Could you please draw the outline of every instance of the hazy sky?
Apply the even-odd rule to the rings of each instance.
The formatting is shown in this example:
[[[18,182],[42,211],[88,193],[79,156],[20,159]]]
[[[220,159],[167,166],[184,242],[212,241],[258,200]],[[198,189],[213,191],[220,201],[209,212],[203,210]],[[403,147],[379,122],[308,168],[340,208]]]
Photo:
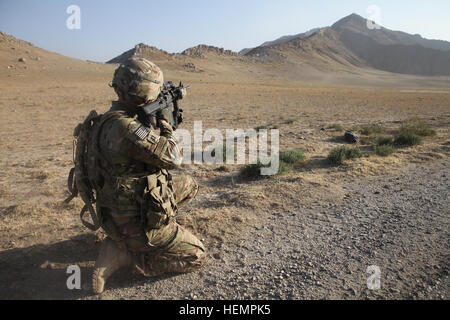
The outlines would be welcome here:
[[[368,6],[377,5],[381,10],[380,22],[385,27],[414,34],[420,33],[423,37],[450,41],[450,0],[399,0],[395,1],[381,0],[325,0],[317,1],[285,0],[227,0],[223,1],[209,0],[162,1],[146,0],[69,0],[0,0],[0,30],[22,39],[29,41],[42,48],[76,58],[103,61],[110,59],[142,42],[172,52],[178,52],[201,43],[238,51],[246,47],[253,47],[282,36],[300,33],[316,27],[329,26],[343,17],[353,13],[369,18]],[[69,5],[78,5],[81,11],[81,29],[69,30],[66,26],[66,22],[70,15],[66,11]]]

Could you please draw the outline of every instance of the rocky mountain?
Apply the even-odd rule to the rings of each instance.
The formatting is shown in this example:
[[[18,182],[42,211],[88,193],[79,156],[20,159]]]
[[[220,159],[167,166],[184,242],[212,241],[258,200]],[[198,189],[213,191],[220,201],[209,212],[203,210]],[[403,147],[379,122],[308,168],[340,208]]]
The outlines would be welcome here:
[[[396,73],[422,75],[432,76],[439,75],[450,75],[450,42],[425,39],[418,35],[412,35],[402,32],[394,31],[381,27],[381,29],[372,29],[367,28],[367,20],[357,15],[353,14],[334,24],[331,28],[337,33],[340,40],[344,45],[368,65],[373,68]]]
[[[121,63],[134,56],[139,55],[147,57],[152,60],[158,60],[165,59],[163,60],[169,59],[174,55],[170,54],[163,50],[159,49],[155,47],[146,45],[147,44],[140,43],[133,48],[114,58],[106,62],[106,63],[110,64]]]
[[[298,39],[302,39],[308,37],[313,34],[321,28],[315,28],[311,30],[310,31],[294,35],[284,36],[281,37],[273,41],[269,41],[265,42],[258,47],[264,47],[278,44],[291,41],[291,40]],[[255,48],[245,48],[240,51],[239,50],[239,54],[244,55],[248,53],[250,51],[254,49]]]
[[[153,61],[165,61],[169,60],[182,59],[188,57],[204,59],[210,54],[214,54],[220,56],[229,56],[236,57],[240,56],[239,54],[230,50],[225,49],[212,46],[204,45],[199,45],[185,50],[181,53],[173,53],[171,54],[163,50],[159,49],[155,47],[140,43],[133,48],[114,58],[107,62],[106,63],[110,64],[121,63],[131,57],[136,56],[142,56],[147,58]]]
[[[141,43],[134,48],[111,60],[107,63],[119,63],[134,55],[142,55],[158,63],[190,70],[196,70],[192,65],[202,64],[200,60],[209,60],[220,66],[220,70],[231,61],[275,63],[278,67],[282,66],[291,73],[307,66],[320,70],[337,71],[348,70],[352,68],[371,68],[395,73],[430,76],[450,76],[450,42],[439,40],[429,40],[417,35],[413,35],[399,31],[393,31],[383,27],[376,29],[368,28],[367,20],[356,14],[351,14],[329,27],[313,29],[307,32],[279,38],[273,41],[268,41],[255,48],[244,49],[239,53],[224,49],[206,45],[200,45],[185,50],[181,53],[171,54],[159,49]]]
[[[399,31],[393,31],[380,26],[382,28],[370,30],[367,26],[367,20],[356,14],[352,14],[335,23],[331,28],[340,33],[356,33],[368,37],[382,45],[420,45],[426,48],[428,48],[446,51],[450,51],[450,42],[441,40],[431,40],[423,38],[418,34],[413,35]]]
[[[381,27],[381,29],[368,29],[367,20],[357,14],[352,14],[336,22],[332,27],[315,30],[308,34],[301,34],[297,37],[293,36],[283,37],[273,42],[265,43],[259,47],[245,51],[245,56],[272,60],[277,57],[286,59],[291,62],[293,56],[305,63],[315,63],[318,59],[326,63],[330,59],[336,63],[344,65],[350,64],[359,67],[368,67],[396,73],[432,76],[441,75],[450,75],[450,42],[438,40],[431,40],[425,39],[418,35],[412,35],[398,31],[394,31]]]
[[[42,49],[29,42],[16,38],[13,36],[0,31],[0,67],[2,71],[0,78],[11,80],[16,79],[20,79],[20,81],[34,81],[37,86],[43,81],[59,83],[68,79],[80,79],[92,81],[99,78],[104,79],[105,72],[111,72],[111,66],[93,62],[76,59]]]
[[[298,38],[288,41],[266,46],[257,47],[249,51],[246,56],[265,62],[272,62],[277,61],[296,66],[304,64],[313,66],[322,70],[339,70],[344,67],[363,66],[364,63],[352,52],[345,47],[340,40],[337,33],[328,27],[317,30],[307,37],[302,38]]]
[[[186,49],[181,54],[189,57],[204,58],[209,54],[212,53],[217,55],[228,56],[239,56],[239,54],[230,50],[225,49],[212,46],[204,45],[198,45],[198,46]]]

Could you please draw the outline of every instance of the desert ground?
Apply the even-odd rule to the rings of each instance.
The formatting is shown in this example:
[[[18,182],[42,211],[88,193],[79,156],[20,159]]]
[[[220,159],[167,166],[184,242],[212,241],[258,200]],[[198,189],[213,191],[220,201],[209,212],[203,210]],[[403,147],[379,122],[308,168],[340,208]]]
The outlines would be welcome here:
[[[103,295],[94,296],[90,287],[90,276],[104,233],[90,233],[79,221],[80,198],[67,205],[67,176],[72,165],[73,129],[93,109],[104,113],[116,97],[109,85],[116,66],[70,59],[21,43],[6,42],[0,48],[0,161],[0,299],[450,299],[449,267],[450,257],[449,166],[450,78],[398,75],[370,70],[321,73],[305,67],[303,75],[285,69],[284,77],[273,71],[276,66],[232,61],[229,66],[192,58],[199,72],[174,68],[161,62],[167,80],[182,81],[193,88],[182,103],[186,120],[182,127],[192,131],[194,121],[203,121],[203,129],[247,129],[262,126],[277,127],[280,131],[280,151],[303,147],[307,158],[290,172],[267,179],[247,180],[238,175],[243,165],[184,165],[180,171],[194,176],[200,185],[199,196],[184,211],[180,222],[190,228],[208,248],[208,264],[196,273],[147,279],[124,270],[111,278]],[[330,150],[345,143],[342,138],[344,132],[333,128],[337,123],[345,129],[363,125],[380,125],[389,133],[397,133],[403,121],[418,116],[437,130],[437,136],[424,138],[423,145],[399,149],[392,156],[382,157],[375,154],[369,144],[358,143],[365,156],[338,166],[331,165],[326,159]],[[66,267],[78,263],[82,273],[82,290],[67,290]],[[367,266],[376,265],[381,268],[381,289],[373,291],[367,288]]]

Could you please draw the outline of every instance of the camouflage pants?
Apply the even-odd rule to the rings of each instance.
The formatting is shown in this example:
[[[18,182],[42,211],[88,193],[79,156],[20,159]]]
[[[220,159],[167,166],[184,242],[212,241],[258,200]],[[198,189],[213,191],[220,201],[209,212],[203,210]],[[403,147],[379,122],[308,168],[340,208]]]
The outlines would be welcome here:
[[[173,221],[167,225],[159,229],[148,231],[147,236],[151,244],[157,247],[163,247],[163,249],[141,255],[141,260],[137,262],[137,267],[145,276],[154,276],[166,273],[179,273],[190,272],[201,267],[205,259],[205,248],[200,240],[195,237],[192,233]],[[198,191],[198,186],[194,179],[189,176],[182,175],[173,177],[173,185],[172,187],[178,208],[189,203],[196,195]]]
[[[199,239],[186,229],[179,225],[176,221],[171,219],[168,224],[158,229],[153,229],[143,235],[141,230],[136,230],[141,228],[136,218],[134,223],[127,222],[121,230],[128,234],[136,234],[136,237],[131,237],[129,244],[132,244],[136,269],[146,276],[154,276],[166,273],[178,273],[191,272],[203,265],[205,258],[205,248]],[[198,191],[198,185],[192,177],[184,175],[174,176],[172,180],[172,188],[178,208],[190,202],[196,195]],[[135,229],[134,232],[129,229]]]

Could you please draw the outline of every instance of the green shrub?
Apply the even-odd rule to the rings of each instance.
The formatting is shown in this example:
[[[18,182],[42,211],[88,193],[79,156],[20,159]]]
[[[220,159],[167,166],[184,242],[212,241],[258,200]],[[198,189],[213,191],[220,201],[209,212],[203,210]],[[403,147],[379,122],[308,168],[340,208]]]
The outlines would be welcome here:
[[[358,147],[351,148],[344,146],[340,146],[342,147],[337,147],[332,150],[329,154],[327,160],[334,164],[340,165],[343,164],[346,160],[350,159],[361,158],[363,155],[361,151]]]
[[[295,164],[305,160],[304,150],[302,149],[294,149],[288,151],[280,152],[280,162],[284,162],[288,164]]]
[[[367,125],[357,128],[360,130],[358,130],[361,134],[366,135],[378,134],[384,132],[384,128],[382,126],[378,125]]]
[[[363,155],[359,147],[356,147],[348,149],[346,156],[347,156],[347,159],[354,159],[363,157]]]
[[[244,178],[251,179],[256,179],[264,177],[261,174],[261,168],[268,167],[259,162],[259,160],[257,164],[250,164],[244,167],[240,170],[240,176]]]
[[[360,143],[363,145],[369,145],[373,144],[374,137],[373,139],[373,137],[363,136],[361,137],[360,138]]]
[[[401,133],[395,137],[394,144],[398,146],[412,146],[422,144],[422,138],[419,136],[415,134],[410,132],[405,132],[407,133]]]
[[[293,165],[280,160],[279,165],[278,175],[284,174],[290,172],[292,170],[293,166]]]
[[[394,143],[394,139],[392,136],[378,135],[374,137],[373,142],[375,145],[376,146],[386,146],[391,145]]]
[[[431,126],[425,122],[425,121],[418,118],[414,118],[403,122],[403,123],[400,129],[400,133],[410,133],[423,137],[433,136],[437,135],[437,132],[431,128]]]
[[[270,163],[269,165],[263,165],[259,160],[257,164],[251,164],[247,165],[241,169],[240,174],[241,177],[247,179],[257,179],[268,178],[272,176],[262,176],[261,173],[261,169],[270,167]],[[290,172],[293,166],[293,165],[280,160],[279,163],[279,167],[277,175],[284,174]]]
[[[280,152],[279,159],[279,164],[278,175],[287,173],[292,170],[294,165],[306,159],[303,149],[295,149],[287,151]],[[259,160],[257,164],[251,164],[246,166],[241,169],[240,174],[241,177],[249,179],[253,179],[262,178],[260,169],[266,167],[270,167],[270,165],[263,165]]]
[[[393,146],[389,145],[376,145],[374,148],[376,154],[380,156],[386,157],[394,153],[395,153],[396,149]]]
[[[340,124],[333,124],[327,127],[330,129],[333,129],[337,131],[344,131],[344,127]]]
[[[329,153],[328,158],[329,161],[334,164],[339,164],[337,165],[343,164],[346,159],[346,151],[347,153],[346,147],[339,147],[334,149]]]

